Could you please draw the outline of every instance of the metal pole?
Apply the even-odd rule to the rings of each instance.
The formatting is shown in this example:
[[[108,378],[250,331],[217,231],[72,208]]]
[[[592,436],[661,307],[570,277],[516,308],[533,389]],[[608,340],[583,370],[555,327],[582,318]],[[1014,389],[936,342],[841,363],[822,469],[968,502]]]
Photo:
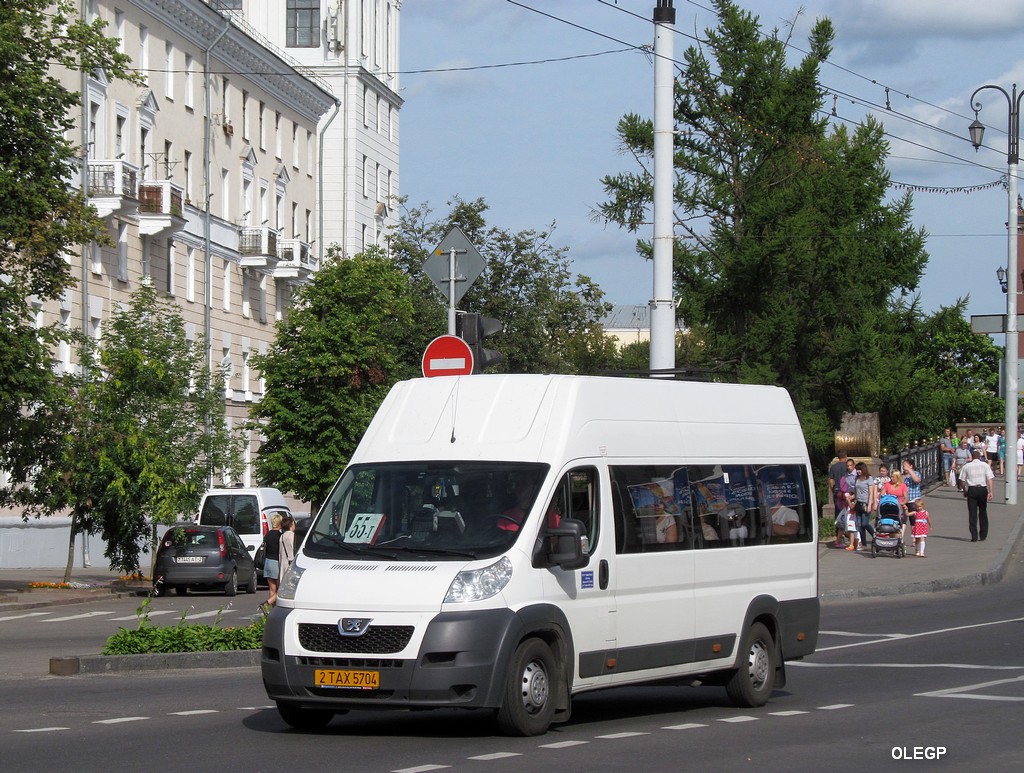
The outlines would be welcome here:
[[[1007,162],[1008,166],[1007,269],[1007,315],[1005,329],[1005,441],[1006,453],[1015,456],[1018,436],[1018,409],[1019,391],[1018,376],[1019,356],[1018,297],[1021,279],[1018,270],[1017,242],[1018,238],[1018,214],[1017,201],[1018,191],[1017,170],[1019,158],[1019,119],[1020,97],[1015,83],[1010,94],[1000,86],[989,84],[976,88],[969,101],[975,112],[976,118],[970,129],[972,143],[976,149],[980,146],[984,129],[976,117],[983,105],[974,99],[981,91],[992,89],[1000,92],[1008,101],[1008,139]],[[1006,464],[1005,469],[1005,502],[1010,505],[1016,505],[1018,496],[1016,464]]]
[[[457,275],[456,268],[457,250],[452,248],[449,252],[449,277],[448,281],[449,287],[448,332],[449,335],[456,335],[456,319],[457,315],[455,298]]]
[[[672,270],[674,238],[673,232],[674,178],[673,146],[674,142],[674,35],[675,13],[671,0],[659,0],[652,16],[655,24],[654,65],[654,113],[653,134],[654,166],[653,193],[653,296],[650,302],[651,312],[650,370],[672,370],[675,366],[675,305],[673,297]]]

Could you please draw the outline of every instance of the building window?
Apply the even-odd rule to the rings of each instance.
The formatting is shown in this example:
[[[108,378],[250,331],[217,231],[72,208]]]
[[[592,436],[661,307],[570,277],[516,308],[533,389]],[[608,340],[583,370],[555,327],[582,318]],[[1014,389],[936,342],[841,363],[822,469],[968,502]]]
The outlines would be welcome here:
[[[167,250],[168,250],[166,283],[167,293],[172,296],[176,295],[176,246],[174,242],[169,240]]]
[[[117,41],[117,51],[120,53],[125,53],[125,15],[123,11],[119,10],[115,10],[114,17],[114,27],[115,37]]]
[[[274,126],[275,136],[275,156],[279,161],[282,157],[282,145],[281,118],[280,112],[275,112]]]
[[[312,177],[314,168],[314,158],[315,146],[312,132],[307,129],[306,146],[306,172],[308,176]]]
[[[251,287],[250,275],[248,271],[243,268],[242,273],[242,294],[241,313],[244,318],[250,318],[251,314],[250,297],[252,292]]]
[[[102,274],[102,251],[101,246],[96,242],[94,241],[90,243],[91,263],[91,269],[94,274]]]
[[[138,66],[141,77],[148,82],[149,73],[148,40],[149,36],[148,29],[144,26],[140,25],[139,30],[139,57]]]
[[[222,307],[224,312],[230,312],[231,278],[231,265],[230,261],[224,260],[223,277],[223,303]]]
[[[174,94],[174,50],[173,43],[167,41],[165,45],[165,97],[173,102]]]
[[[362,158],[362,194],[364,198],[367,198],[369,194],[369,183],[368,179],[369,169],[369,162],[367,156],[363,155]]]
[[[195,292],[196,252],[195,247],[189,247],[187,251],[186,286],[186,300],[189,302],[195,302]]]
[[[293,123],[292,128],[292,165],[294,169],[298,169],[299,165],[299,129],[298,125]]]
[[[184,77],[185,79],[185,105],[187,109],[194,109],[194,73],[195,63],[192,55],[186,54],[185,59]]]
[[[186,203],[191,203],[192,177],[192,153],[186,149],[183,154],[183,174],[184,178],[183,182],[184,194]]]
[[[163,160],[164,164],[164,179],[170,180],[173,175],[174,162],[173,161],[173,143],[169,140],[165,140],[164,145],[164,156]]]
[[[221,217],[225,220],[230,220],[230,212],[229,205],[231,192],[229,182],[229,173],[227,169],[222,169],[221,174]]]
[[[265,105],[262,101],[259,103],[258,122],[258,128],[260,148],[261,150],[265,150],[266,146],[266,129],[264,119]]]
[[[117,278],[121,281],[128,281],[128,275],[127,262],[128,246],[127,240],[128,234],[128,228],[126,223],[118,223],[117,253]]]
[[[320,18],[320,0],[287,0],[286,13],[286,47],[318,47],[320,43],[320,31],[321,27]]]

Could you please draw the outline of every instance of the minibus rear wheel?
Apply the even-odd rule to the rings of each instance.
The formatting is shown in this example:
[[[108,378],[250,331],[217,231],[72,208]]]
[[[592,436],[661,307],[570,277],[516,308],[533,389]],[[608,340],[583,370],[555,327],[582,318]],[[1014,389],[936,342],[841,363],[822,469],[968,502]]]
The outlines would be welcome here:
[[[544,641],[534,638],[521,643],[515,653],[507,679],[502,704],[497,713],[497,722],[502,734],[513,736],[532,736],[544,734],[549,728],[555,709],[553,692],[555,673],[555,660],[550,648]]]
[[[768,700],[773,689],[776,667],[776,650],[773,639],[767,628],[761,622],[755,622],[748,629],[742,640],[740,652],[743,661],[726,684],[727,694],[734,705],[743,708],[762,707]]]

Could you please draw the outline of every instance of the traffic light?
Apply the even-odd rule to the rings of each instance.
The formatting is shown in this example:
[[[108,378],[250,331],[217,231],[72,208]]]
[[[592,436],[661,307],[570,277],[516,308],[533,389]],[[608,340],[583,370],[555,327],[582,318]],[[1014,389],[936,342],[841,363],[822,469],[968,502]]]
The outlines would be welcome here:
[[[459,312],[456,322],[456,334],[464,340],[470,347],[473,353],[474,365],[473,374],[481,373],[488,367],[503,362],[504,358],[502,354],[494,350],[483,347],[481,342],[486,337],[503,331],[503,325],[500,320],[484,316],[478,313]]]

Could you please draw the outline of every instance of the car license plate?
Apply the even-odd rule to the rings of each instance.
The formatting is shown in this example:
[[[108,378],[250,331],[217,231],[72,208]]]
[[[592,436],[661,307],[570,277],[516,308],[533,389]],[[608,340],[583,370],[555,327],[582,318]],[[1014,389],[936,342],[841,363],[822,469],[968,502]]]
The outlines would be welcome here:
[[[380,685],[380,676],[378,671],[350,670],[318,669],[315,672],[315,685],[319,687],[366,689],[378,689]]]
[[[176,563],[183,564],[187,563],[191,564],[196,563],[204,563],[204,556],[179,556],[174,559]]]

